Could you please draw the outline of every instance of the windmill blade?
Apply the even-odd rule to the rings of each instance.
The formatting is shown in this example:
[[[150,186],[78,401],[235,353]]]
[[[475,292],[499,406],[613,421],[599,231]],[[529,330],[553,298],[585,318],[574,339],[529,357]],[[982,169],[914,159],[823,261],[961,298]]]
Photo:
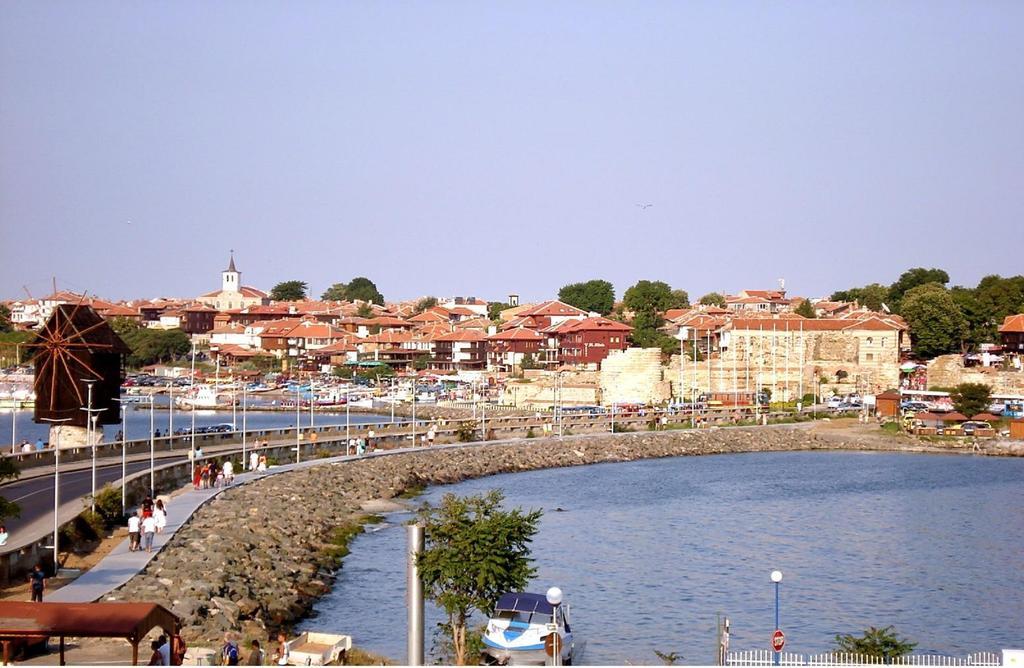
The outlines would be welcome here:
[[[58,354],[59,360],[63,365],[70,383],[69,383],[74,390],[77,399],[80,404],[83,403],[83,398],[80,389],[72,371],[64,357],[65,357],[64,351],[59,351]],[[81,363],[77,358],[75,361]]]

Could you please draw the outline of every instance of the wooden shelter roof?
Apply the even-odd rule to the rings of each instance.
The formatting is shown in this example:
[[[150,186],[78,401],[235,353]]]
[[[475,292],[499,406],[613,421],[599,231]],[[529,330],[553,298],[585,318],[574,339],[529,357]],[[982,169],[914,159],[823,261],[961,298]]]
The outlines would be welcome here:
[[[156,627],[160,627],[169,633],[176,633],[179,629],[179,622],[176,616],[158,604],[137,602],[62,603],[48,602],[5,602],[0,605],[0,638],[19,638],[48,636],[124,638],[136,643]]]

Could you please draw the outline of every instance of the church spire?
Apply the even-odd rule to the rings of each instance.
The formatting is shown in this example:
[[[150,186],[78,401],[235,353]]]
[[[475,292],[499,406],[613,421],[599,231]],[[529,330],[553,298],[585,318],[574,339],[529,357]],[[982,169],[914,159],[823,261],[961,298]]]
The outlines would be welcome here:
[[[231,272],[237,272],[234,261],[233,254],[233,248],[230,252],[230,261],[228,267],[226,271]]]

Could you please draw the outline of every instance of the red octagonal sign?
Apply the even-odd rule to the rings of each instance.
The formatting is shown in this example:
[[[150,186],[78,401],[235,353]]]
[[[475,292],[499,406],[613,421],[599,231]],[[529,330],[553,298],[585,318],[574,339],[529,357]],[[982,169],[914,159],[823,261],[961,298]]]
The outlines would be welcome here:
[[[777,629],[774,633],[772,637],[772,647],[775,652],[781,652],[785,645],[785,636],[782,631]]]

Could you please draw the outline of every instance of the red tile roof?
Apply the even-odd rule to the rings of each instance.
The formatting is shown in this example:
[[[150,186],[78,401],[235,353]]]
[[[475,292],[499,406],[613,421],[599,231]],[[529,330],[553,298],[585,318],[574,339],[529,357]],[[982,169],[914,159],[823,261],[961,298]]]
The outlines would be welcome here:
[[[1024,314],[1018,314],[1006,316],[1003,323],[997,330],[1001,333],[1024,333]]]
[[[545,340],[544,336],[534,330],[523,328],[518,328],[501,332],[489,336],[488,339],[494,341],[509,341],[524,340],[528,341]]]
[[[436,341],[466,342],[478,342],[486,340],[486,335],[478,330],[471,329],[452,332],[439,336],[434,339]]]
[[[574,316],[587,315],[587,312],[575,307],[556,300],[551,300],[540,304],[524,312],[520,312],[519,316],[540,316],[544,317],[559,316]]]
[[[630,332],[633,328],[625,324],[599,316],[597,317],[591,317],[580,320],[567,321],[564,327],[559,330],[560,333],[566,333],[586,331],[609,331]]]

